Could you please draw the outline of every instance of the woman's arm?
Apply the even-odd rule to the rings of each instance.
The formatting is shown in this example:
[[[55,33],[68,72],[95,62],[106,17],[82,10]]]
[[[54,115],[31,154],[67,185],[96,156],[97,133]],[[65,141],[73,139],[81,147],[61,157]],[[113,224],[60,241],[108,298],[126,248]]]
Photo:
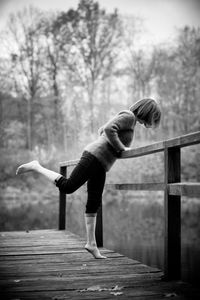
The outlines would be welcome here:
[[[116,152],[120,152],[125,150],[126,147],[125,146],[120,140],[118,134],[119,131],[127,129],[131,129],[135,120],[133,113],[129,111],[122,111],[116,116],[107,123],[106,124],[104,127],[104,131],[107,138],[109,142],[116,151]]]

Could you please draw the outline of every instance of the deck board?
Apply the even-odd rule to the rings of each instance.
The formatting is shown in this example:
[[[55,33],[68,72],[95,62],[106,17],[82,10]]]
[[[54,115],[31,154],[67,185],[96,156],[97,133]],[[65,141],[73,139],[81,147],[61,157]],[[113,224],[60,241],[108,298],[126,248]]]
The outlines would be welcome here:
[[[44,299],[61,300],[68,299],[72,300],[76,299],[138,299],[165,299],[174,296],[173,299],[199,299],[200,291],[193,287],[185,283],[179,282],[167,282],[160,280],[163,274],[160,270],[145,265],[136,260],[131,259],[113,251],[103,248],[101,250],[102,254],[106,255],[108,259],[102,260],[94,260],[91,255],[83,249],[85,240],[68,231],[46,230],[39,230],[27,232],[4,232],[0,233],[0,290],[1,299]],[[91,287],[96,290],[91,291]]]

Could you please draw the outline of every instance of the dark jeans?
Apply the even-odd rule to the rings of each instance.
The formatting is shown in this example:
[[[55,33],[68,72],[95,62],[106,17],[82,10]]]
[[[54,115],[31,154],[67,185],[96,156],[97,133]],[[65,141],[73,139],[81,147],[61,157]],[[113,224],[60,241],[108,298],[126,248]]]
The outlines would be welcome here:
[[[71,174],[69,178],[61,177],[56,181],[56,185],[62,193],[69,194],[73,193],[75,191],[80,187],[87,181],[87,189],[88,195],[86,207],[86,213],[96,213],[101,203],[102,199],[102,195],[104,187],[105,182],[106,174],[105,170],[102,165],[97,158],[90,153],[86,151],[84,151],[79,162],[74,169]]]

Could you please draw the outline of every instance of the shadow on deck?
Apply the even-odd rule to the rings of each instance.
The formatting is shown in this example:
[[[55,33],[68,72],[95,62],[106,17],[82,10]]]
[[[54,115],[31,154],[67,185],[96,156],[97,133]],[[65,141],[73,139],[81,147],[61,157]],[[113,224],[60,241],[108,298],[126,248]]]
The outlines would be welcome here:
[[[149,267],[135,260],[130,259],[113,251],[102,248],[101,253],[108,258],[104,260],[94,260],[91,255],[84,250],[84,240],[76,235],[67,231],[47,230],[37,230],[28,232],[0,232],[0,293],[1,299],[51,299],[55,300],[74,299],[87,299],[91,300],[96,299],[164,299],[173,297],[175,299],[200,299],[200,291],[193,287],[183,282],[165,282],[161,279],[163,274],[159,269]]]

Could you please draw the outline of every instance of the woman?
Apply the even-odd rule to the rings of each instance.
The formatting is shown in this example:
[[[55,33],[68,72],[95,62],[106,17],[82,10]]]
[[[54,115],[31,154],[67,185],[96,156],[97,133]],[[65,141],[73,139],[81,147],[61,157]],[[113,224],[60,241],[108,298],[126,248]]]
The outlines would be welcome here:
[[[105,183],[106,173],[120,155],[122,151],[128,150],[133,138],[134,130],[137,122],[144,124],[145,128],[156,127],[160,124],[161,112],[159,106],[155,100],[147,98],[138,101],[129,108],[131,109],[122,111],[118,114],[102,127],[99,129],[99,138],[94,142],[86,146],[79,162],[74,169],[68,179],[53,171],[47,169],[41,166],[38,161],[33,161],[22,165],[17,169],[16,174],[21,174],[27,172],[34,171],[45,176],[49,180],[55,184],[62,193],[71,194],[87,181],[87,189],[88,195],[85,214],[85,218],[87,238],[85,249],[93,255],[97,259],[102,259],[107,257],[101,255],[96,243],[95,232],[97,211],[101,203],[104,186]]]

